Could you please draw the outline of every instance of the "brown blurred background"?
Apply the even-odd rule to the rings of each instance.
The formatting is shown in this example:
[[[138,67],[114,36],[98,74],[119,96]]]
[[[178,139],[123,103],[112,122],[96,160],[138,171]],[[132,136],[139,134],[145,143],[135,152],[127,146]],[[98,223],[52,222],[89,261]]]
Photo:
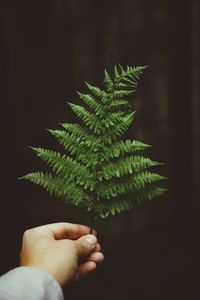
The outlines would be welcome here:
[[[144,300],[142,299],[197,299],[200,295],[200,243],[200,204],[199,200],[200,150],[200,64],[199,60],[200,52],[200,2],[196,0],[187,1],[147,0],[117,0],[113,1],[81,0],[18,1],[1,1],[0,12],[0,61],[1,79],[0,83],[1,157],[0,249],[0,268],[1,274],[18,265],[18,254],[20,250],[22,232],[27,228],[51,222],[65,221],[89,224],[89,217],[85,212],[65,205],[61,201],[52,198],[40,188],[16,178],[32,170],[41,170],[43,165],[26,145],[30,145],[56,149],[57,145],[52,137],[46,132],[44,128],[59,128],[58,123],[74,121],[74,117],[66,104],[66,100],[79,101],[75,91],[85,91],[84,81],[101,85],[105,66],[111,71],[116,63],[124,65],[149,65],[140,82],[138,92],[130,99],[137,116],[129,135],[154,146],[147,154],[153,159],[165,163],[158,171],[169,179],[163,185],[169,190],[165,195],[135,210],[96,224],[105,257],[105,263],[97,272],[88,278],[66,289],[66,299],[103,299],[107,300],[130,299]]]

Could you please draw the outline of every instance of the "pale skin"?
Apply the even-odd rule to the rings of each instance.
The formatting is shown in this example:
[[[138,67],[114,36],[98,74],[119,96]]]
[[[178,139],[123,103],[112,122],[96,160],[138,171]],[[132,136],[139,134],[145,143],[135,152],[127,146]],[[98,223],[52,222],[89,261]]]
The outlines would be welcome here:
[[[95,230],[93,230],[93,234],[90,234],[90,228],[84,225],[68,223],[62,222],[64,223],[56,223],[42,226],[27,230],[23,236],[22,246],[20,258],[21,266],[28,266],[37,267],[51,274],[58,282],[62,286],[70,283],[88,274],[96,269],[97,265],[101,263],[104,259],[104,257],[101,251],[101,247],[97,240],[96,235],[97,235]]]

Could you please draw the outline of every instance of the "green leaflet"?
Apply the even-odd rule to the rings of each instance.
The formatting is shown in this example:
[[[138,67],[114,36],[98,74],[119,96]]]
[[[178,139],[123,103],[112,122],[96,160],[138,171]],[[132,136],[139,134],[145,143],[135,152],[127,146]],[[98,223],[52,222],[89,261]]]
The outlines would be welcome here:
[[[132,155],[121,159],[119,159],[113,162],[107,163],[102,168],[101,173],[104,179],[109,180],[116,177],[121,177],[126,176],[126,175],[135,173],[147,168],[159,165],[159,163],[151,160],[147,158],[140,156],[134,156]]]
[[[26,179],[42,187],[47,190],[50,194],[51,195],[56,196],[62,199],[67,203],[82,207],[82,206],[86,206],[91,204],[91,200],[89,196],[80,188],[74,183],[70,182],[66,179],[64,179],[61,177],[53,175],[50,173],[36,172],[34,173],[30,173],[21,178]]]
[[[127,194],[122,196],[114,197],[113,198],[108,200],[103,198],[101,202],[98,206],[99,215],[101,218],[105,218],[111,215],[115,216],[113,215],[119,214],[123,212],[137,207],[143,204],[148,201],[150,201],[156,197],[157,197],[163,194],[166,190],[166,189],[153,186],[149,186],[142,190],[136,191],[135,191],[130,194]]]
[[[122,179],[123,180],[114,181],[110,181],[106,184],[104,186],[100,186],[99,191],[98,189],[98,194],[103,198],[109,199],[116,196],[122,195],[136,191],[144,189],[147,185],[165,179],[165,177],[163,177],[157,174],[150,172],[147,171],[143,172],[137,173],[133,175]]]
[[[93,211],[94,218],[105,218],[110,215],[114,215],[136,207],[164,193],[165,189],[159,187],[155,185],[165,178],[153,172],[149,172],[149,168],[157,166],[161,164],[141,155],[141,153],[151,146],[136,140],[122,140],[123,136],[133,121],[135,112],[132,112],[131,106],[128,100],[129,95],[135,92],[140,77],[146,67],[133,67],[127,66],[125,70],[121,65],[114,67],[114,75],[112,76],[105,69],[104,76],[104,88],[99,88],[86,82],[88,93],[83,93],[77,92],[82,104],[78,104],[67,102],[78,119],[79,123],[61,123],[62,130],[56,129],[48,129],[49,132],[63,148],[64,153],[60,153],[53,150],[41,148],[31,147],[38,157],[43,160],[50,169],[50,172],[33,172],[26,175],[22,178],[30,181],[40,186],[49,192],[53,196],[63,199],[66,203],[82,207],[89,211]]]
[[[101,106],[92,95],[88,94],[83,94],[79,92],[78,93],[78,94],[81,100],[89,107],[97,113],[100,112],[101,108]]]

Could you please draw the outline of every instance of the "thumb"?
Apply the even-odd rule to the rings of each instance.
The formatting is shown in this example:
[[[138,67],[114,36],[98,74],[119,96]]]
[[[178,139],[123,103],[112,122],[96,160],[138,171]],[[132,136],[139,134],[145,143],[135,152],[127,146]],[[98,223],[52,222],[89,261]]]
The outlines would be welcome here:
[[[78,239],[74,241],[75,243],[76,248],[78,257],[84,257],[90,254],[94,248],[95,248],[97,244],[97,240],[96,236],[92,235],[93,234],[90,234],[83,236]]]

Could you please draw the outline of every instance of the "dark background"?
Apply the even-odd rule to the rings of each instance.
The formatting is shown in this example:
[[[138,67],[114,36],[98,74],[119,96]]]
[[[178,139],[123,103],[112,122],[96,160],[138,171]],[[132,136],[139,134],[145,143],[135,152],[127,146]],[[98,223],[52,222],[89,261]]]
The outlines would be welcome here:
[[[200,107],[199,56],[200,46],[199,1],[135,0],[114,0],[107,1],[85,0],[13,1],[1,2],[0,13],[0,68],[1,72],[0,91],[0,129],[1,153],[0,172],[1,176],[0,231],[0,268],[1,274],[18,265],[18,255],[23,231],[30,227],[51,222],[64,221],[88,224],[89,216],[80,210],[66,206],[60,201],[52,198],[41,189],[27,182],[16,180],[31,170],[38,170],[44,167],[27,146],[31,145],[49,148],[54,148],[55,142],[44,129],[49,128],[58,128],[58,122],[73,121],[74,117],[66,105],[66,100],[78,101],[75,91],[85,91],[84,80],[96,85],[101,84],[105,66],[111,71],[115,64],[130,65],[150,65],[141,80],[137,94],[131,98],[133,108],[137,111],[135,122],[131,129],[131,136],[153,145],[148,155],[153,159],[164,163],[159,172],[169,178],[164,184],[168,191],[165,195],[135,210],[96,224],[105,257],[105,263],[96,273],[66,290],[67,299],[155,299],[198,299],[200,293],[199,248],[200,226],[199,178],[200,170]]]

